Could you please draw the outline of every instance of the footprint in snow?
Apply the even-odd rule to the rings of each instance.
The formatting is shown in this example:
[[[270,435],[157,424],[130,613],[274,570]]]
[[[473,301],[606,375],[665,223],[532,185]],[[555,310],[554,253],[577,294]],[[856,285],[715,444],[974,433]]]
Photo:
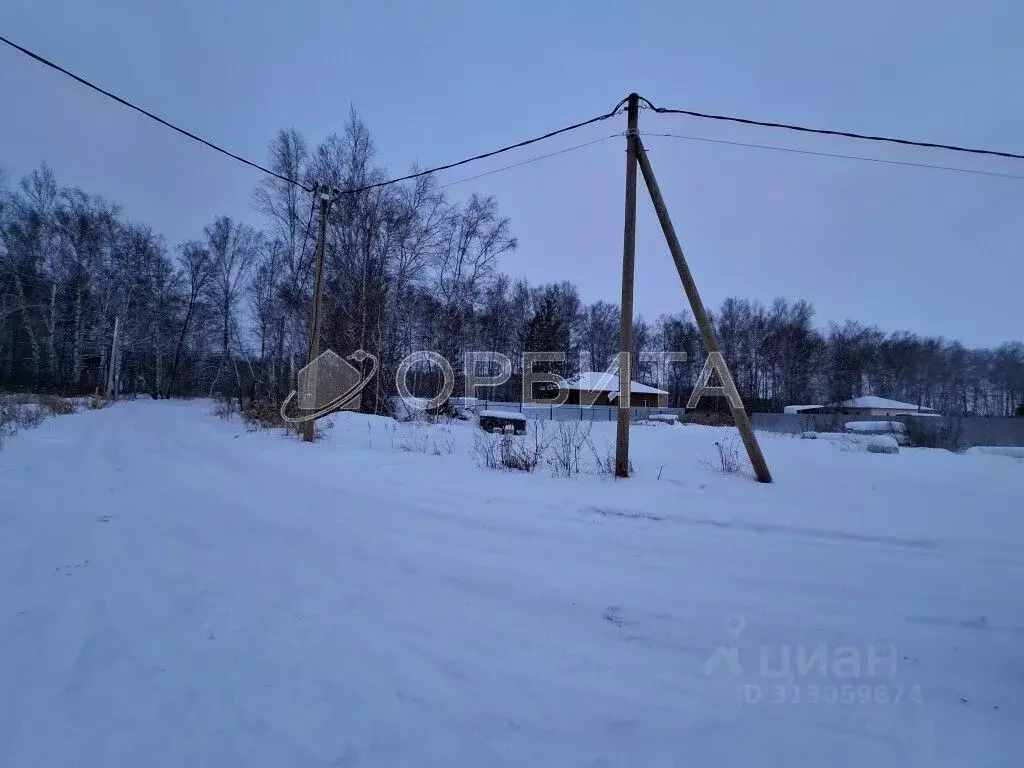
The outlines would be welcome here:
[[[621,610],[618,606],[611,606],[602,614],[602,618],[609,623],[617,627],[621,627],[633,624],[633,622],[627,621],[625,617],[622,615]]]

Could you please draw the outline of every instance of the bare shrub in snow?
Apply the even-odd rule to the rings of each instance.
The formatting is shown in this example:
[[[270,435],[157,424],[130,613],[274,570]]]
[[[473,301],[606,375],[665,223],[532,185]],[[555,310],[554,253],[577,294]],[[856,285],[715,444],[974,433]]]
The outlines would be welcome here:
[[[526,435],[518,436],[509,433],[497,435],[475,433],[471,454],[479,466],[494,469],[505,469],[528,472],[533,472],[542,461],[549,446],[550,436],[542,421],[532,423]]]
[[[526,447],[523,441],[517,440],[514,435],[505,434],[501,436],[499,443],[501,460],[501,465],[505,468],[519,471],[530,472],[535,470],[540,458]]]
[[[570,477],[577,474],[581,471],[580,459],[583,448],[591,444],[590,438],[592,423],[588,422],[559,422],[550,440],[550,454],[547,458],[547,462],[552,472],[552,477]]]
[[[589,446],[591,450],[597,474],[609,476],[616,478],[616,462],[614,449],[610,446],[606,445],[603,454],[591,443]],[[628,472],[630,476],[634,473],[634,466],[631,459],[628,466]]]
[[[37,405],[30,405],[22,407],[19,411],[19,426],[26,429],[35,427],[41,424],[49,414],[48,410],[45,407]]]
[[[35,427],[42,423],[51,413],[48,409],[27,398],[21,398],[16,400],[3,403],[3,412],[0,416],[0,432],[10,436],[21,430]]]
[[[49,394],[38,395],[37,401],[38,405],[45,409],[52,415],[68,415],[75,412],[75,407],[73,403],[65,399],[55,395]]]
[[[398,448],[403,451],[413,453],[419,453],[423,454],[428,453],[428,448],[429,436],[417,430],[415,434],[406,434],[398,443]]]
[[[474,438],[474,443],[471,449],[471,454],[479,467],[491,469],[509,469],[532,472],[538,462],[533,459],[531,452],[525,449],[522,440],[511,434],[491,434],[475,433]]]
[[[16,431],[15,419],[17,406],[5,399],[0,398],[0,449],[2,449],[5,439]]]
[[[238,412],[238,408],[233,398],[227,397],[217,397],[214,404],[213,413],[219,418],[226,420],[230,420]]]
[[[423,398],[406,398],[397,396],[390,399],[389,403],[392,414],[396,421],[401,422],[406,422],[422,420],[426,419],[426,405],[427,401]]]
[[[455,418],[454,412],[451,405],[447,401],[436,409],[428,409],[425,413],[425,419],[428,423],[438,425],[450,425]]]
[[[520,471],[533,472],[543,459],[548,448],[551,439],[544,421],[537,421],[531,422],[526,435],[503,434],[500,441],[502,465],[506,468]]]
[[[474,443],[470,450],[470,454],[478,466],[482,468],[493,469],[501,469],[501,467],[499,439],[491,435],[477,432],[474,436]]]
[[[530,421],[526,435],[516,435],[511,432],[476,432],[470,453],[477,465],[483,468],[532,472],[543,463],[550,468],[553,477],[571,477],[584,471],[584,457],[589,449],[596,474],[615,476],[615,459],[613,447],[605,446],[603,452],[594,445],[591,438],[592,423],[586,422],[546,422]],[[633,474],[634,468],[630,461],[629,472]]]
[[[741,464],[739,450],[734,437],[714,442],[717,452],[717,457],[700,456],[699,463],[705,468],[726,473],[739,473],[741,469]]]
[[[285,428],[292,426],[281,417],[279,405],[265,400],[254,401],[250,402],[241,412],[242,419],[247,425],[250,432],[262,429]]]
[[[4,439],[22,430],[39,426],[49,415],[74,413],[73,405],[64,399],[50,395],[18,395],[0,397],[0,447],[2,447]]]
[[[503,434],[498,440],[500,463],[503,468],[520,471],[531,472],[536,468],[538,461],[530,451],[525,449],[524,443],[511,434]]]
[[[455,439],[450,435],[435,440],[432,450],[433,455],[452,455],[455,451]]]
[[[454,453],[455,441],[451,428],[444,426],[433,426],[423,422],[409,422],[398,440],[396,431],[392,433],[392,445],[403,451],[414,453],[439,455],[449,455]]]

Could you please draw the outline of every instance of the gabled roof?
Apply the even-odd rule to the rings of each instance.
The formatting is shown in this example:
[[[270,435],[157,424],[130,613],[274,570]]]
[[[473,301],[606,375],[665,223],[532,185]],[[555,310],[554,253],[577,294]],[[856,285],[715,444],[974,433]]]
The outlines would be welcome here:
[[[587,371],[567,380],[565,388],[571,390],[595,391],[619,393],[619,377],[615,375],[609,375],[603,372]],[[641,394],[668,394],[667,391],[659,389],[633,381],[631,381],[630,392]]]
[[[920,410],[923,412],[932,412],[932,409],[912,404],[872,395],[873,396],[863,396],[844,401],[840,405],[841,407],[852,408],[889,409]]]

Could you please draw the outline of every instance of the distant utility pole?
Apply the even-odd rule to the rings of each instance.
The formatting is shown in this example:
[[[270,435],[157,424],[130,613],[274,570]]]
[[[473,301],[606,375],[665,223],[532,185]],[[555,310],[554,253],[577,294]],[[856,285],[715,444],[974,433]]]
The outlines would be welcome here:
[[[319,195],[319,208],[318,229],[315,253],[315,278],[312,310],[309,335],[309,346],[307,360],[307,365],[313,362],[319,355],[319,347],[321,328],[321,315],[323,288],[323,273],[327,222],[334,190],[327,185],[317,184],[315,193]],[[316,436],[314,419],[302,422],[301,429],[303,440],[307,442],[313,442]]]
[[[113,329],[110,356],[107,374],[106,391],[105,393],[107,397],[112,399],[116,398],[116,374],[118,362],[119,322],[119,316],[115,316],[114,328]]]

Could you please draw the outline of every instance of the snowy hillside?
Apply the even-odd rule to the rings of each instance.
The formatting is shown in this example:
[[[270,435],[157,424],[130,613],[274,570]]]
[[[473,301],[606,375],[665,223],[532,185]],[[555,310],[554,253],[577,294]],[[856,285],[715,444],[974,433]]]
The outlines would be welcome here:
[[[466,423],[426,427],[348,413],[335,416],[316,445],[214,418],[209,402],[142,401],[51,419],[8,440],[0,461],[0,766],[73,766],[601,766],[1017,766],[1024,751],[1021,649],[1024,638],[1023,460],[1006,456],[901,448],[898,455],[871,455],[856,441],[761,436],[774,485],[711,469],[734,430],[660,424],[632,428],[634,477],[624,481],[597,474],[595,460],[571,478],[481,469],[471,456],[478,431]],[[614,445],[614,424],[594,424],[591,439],[599,455]]]

